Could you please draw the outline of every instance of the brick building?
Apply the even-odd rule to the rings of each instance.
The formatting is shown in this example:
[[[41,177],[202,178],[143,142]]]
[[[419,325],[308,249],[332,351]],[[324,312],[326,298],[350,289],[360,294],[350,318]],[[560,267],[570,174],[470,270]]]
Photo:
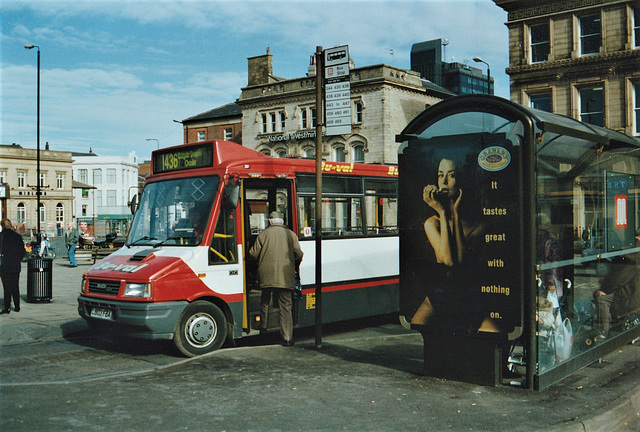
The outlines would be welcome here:
[[[184,135],[184,142],[195,142],[209,140],[224,140],[238,143],[242,143],[242,113],[240,107],[235,103],[230,103],[182,120]]]

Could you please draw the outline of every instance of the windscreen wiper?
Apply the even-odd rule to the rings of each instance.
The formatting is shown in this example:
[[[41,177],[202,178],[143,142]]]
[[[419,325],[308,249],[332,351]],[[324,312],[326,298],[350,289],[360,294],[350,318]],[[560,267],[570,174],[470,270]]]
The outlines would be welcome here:
[[[153,240],[157,240],[157,238],[155,237],[148,236],[144,236],[136,240],[129,244],[124,245],[128,247],[128,248],[134,245],[139,242],[144,241]]]

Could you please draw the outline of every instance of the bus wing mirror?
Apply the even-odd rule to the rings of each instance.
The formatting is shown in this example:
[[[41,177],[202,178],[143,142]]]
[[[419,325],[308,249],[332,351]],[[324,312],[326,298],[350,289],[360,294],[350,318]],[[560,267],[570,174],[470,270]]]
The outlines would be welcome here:
[[[135,214],[137,210],[138,203],[137,202],[137,194],[133,196],[129,204],[131,214]]]
[[[231,208],[237,208],[239,197],[240,188],[239,185],[227,184],[224,189],[225,195],[225,200]]]

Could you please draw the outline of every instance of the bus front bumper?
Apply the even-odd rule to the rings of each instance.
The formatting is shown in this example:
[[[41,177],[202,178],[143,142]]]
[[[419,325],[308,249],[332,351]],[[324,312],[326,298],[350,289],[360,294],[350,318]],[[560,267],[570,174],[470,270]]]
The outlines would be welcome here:
[[[172,340],[177,322],[183,310],[190,304],[185,301],[173,302],[147,303],[119,301],[89,298],[81,295],[78,299],[78,314],[91,325],[108,328],[124,332],[129,336],[155,340],[161,339],[166,340]]]

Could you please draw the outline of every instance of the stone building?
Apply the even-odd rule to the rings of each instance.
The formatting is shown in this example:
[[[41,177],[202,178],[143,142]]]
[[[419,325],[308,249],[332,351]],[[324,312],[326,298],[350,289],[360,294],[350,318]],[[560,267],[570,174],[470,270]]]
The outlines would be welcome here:
[[[394,138],[413,118],[428,106],[452,95],[449,91],[425,80],[416,72],[382,64],[356,68],[352,63],[350,69],[352,134],[324,137],[324,158],[334,161],[376,163],[397,163],[397,144]],[[242,110],[242,145],[275,157],[315,157],[315,106],[316,80],[315,65],[311,63],[307,76],[293,79],[280,78],[273,74],[272,56],[267,50],[267,54],[248,59],[248,85],[242,89],[241,97],[235,102]]]
[[[497,5],[508,12],[509,45],[510,61],[506,71],[510,78],[510,99],[515,102],[556,113],[632,135],[640,136],[640,1],[620,0],[493,0]]]
[[[40,150],[40,179],[37,174],[37,150],[24,148],[18,144],[6,145],[0,145],[0,184],[7,184],[8,197],[0,199],[0,205],[2,209],[2,217],[8,217],[17,228],[21,234],[36,233],[39,216],[41,231],[50,236],[60,235],[67,223],[73,221],[73,198],[72,161],[71,152],[57,151],[50,150],[47,142],[45,149]],[[38,180],[40,184],[40,210],[37,212],[37,190]]]

